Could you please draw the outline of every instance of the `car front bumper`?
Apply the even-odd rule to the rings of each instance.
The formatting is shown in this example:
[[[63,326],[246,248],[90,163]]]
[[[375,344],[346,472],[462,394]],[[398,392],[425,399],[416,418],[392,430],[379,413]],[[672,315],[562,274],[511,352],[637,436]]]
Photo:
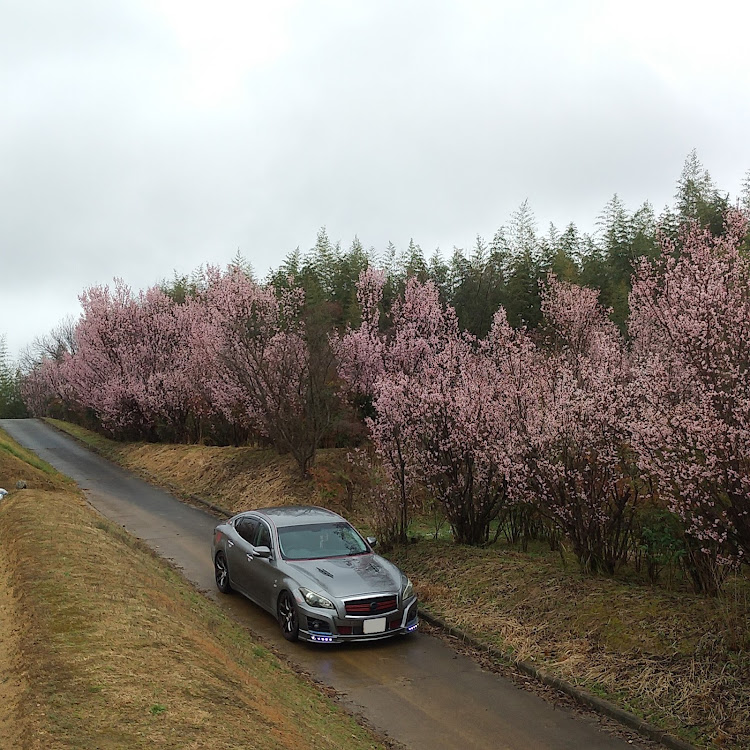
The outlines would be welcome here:
[[[405,603],[403,609],[373,617],[355,617],[351,616],[341,617],[335,612],[298,604],[300,619],[299,639],[317,643],[336,643],[374,641],[415,632],[418,628],[418,616],[417,597],[413,598]],[[376,621],[385,619],[385,628],[377,632],[366,632],[365,621]]]

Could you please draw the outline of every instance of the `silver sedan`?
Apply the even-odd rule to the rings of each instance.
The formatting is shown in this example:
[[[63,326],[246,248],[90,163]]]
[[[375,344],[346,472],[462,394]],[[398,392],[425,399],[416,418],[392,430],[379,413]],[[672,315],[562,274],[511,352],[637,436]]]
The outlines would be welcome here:
[[[235,590],[276,616],[285,639],[292,641],[299,639],[324,643],[381,639],[412,632],[418,628],[417,600],[411,583],[398,567],[373,552],[374,538],[365,539],[341,516],[323,508],[281,506],[240,513],[214,529],[212,549],[217,587],[223,594]]]

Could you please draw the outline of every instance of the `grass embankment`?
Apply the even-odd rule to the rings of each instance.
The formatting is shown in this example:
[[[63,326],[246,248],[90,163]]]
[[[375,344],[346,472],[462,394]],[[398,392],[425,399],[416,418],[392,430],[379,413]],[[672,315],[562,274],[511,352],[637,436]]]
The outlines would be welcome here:
[[[745,578],[732,579],[721,599],[708,599],[696,596],[684,588],[667,590],[611,578],[582,575],[573,561],[566,567],[556,552],[524,553],[499,545],[483,550],[425,540],[391,552],[390,557],[408,571],[424,604],[435,614],[477,639],[506,653],[508,661],[528,661],[547,672],[607,699],[675,735],[699,745],[732,748],[750,748],[750,586]]]
[[[13,491],[0,504],[0,748],[235,748],[245,746],[283,748],[383,748],[375,737],[231,621],[211,602],[198,594],[182,577],[135,539],[91,510],[71,483],[0,434],[0,486],[11,489],[19,478],[27,481],[28,489]]]
[[[540,549],[525,554],[501,544],[485,549],[462,548],[446,541],[423,540],[388,554],[412,576],[421,599],[435,614],[507,654],[509,660],[531,661],[545,671],[599,695],[686,740],[705,747],[744,749],[750,747],[750,581],[744,576],[731,580],[720,598],[708,599],[695,595],[685,582],[675,581],[669,586],[652,586],[633,579],[585,576],[579,572],[574,560]],[[342,494],[336,495],[337,478],[345,461],[340,452],[324,452],[314,482],[301,483],[296,477],[293,462],[272,452],[252,449],[115,443],[63,423],[59,424],[118,462],[178,488],[183,494],[195,493],[235,511],[283,502],[314,502],[342,509]]]
[[[72,435],[105,457],[152,481],[174,490],[177,494],[187,497],[193,494],[233,512],[274,505],[298,503],[322,503],[326,501],[326,492],[319,483],[305,481],[300,478],[294,461],[289,455],[281,456],[271,448],[246,448],[172,444],[126,443],[111,440],[71,423],[48,419],[48,423]],[[341,451],[319,450],[315,468],[316,475],[328,477],[342,461]]]

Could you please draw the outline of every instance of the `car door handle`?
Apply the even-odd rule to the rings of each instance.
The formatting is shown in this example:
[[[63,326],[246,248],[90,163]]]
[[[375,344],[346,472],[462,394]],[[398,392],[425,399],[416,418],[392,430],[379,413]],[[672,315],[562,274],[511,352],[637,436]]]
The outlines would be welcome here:
[[[231,540],[227,540],[227,543],[228,547],[233,547],[234,545],[234,544]]]
[[[252,557],[254,556],[249,553],[247,553],[246,557],[249,562],[252,562],[254,558]]]

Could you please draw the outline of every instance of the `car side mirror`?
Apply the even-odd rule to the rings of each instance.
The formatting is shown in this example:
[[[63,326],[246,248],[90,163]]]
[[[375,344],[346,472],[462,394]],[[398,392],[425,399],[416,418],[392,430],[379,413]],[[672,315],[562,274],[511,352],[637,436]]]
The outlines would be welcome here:
[[[271,550],[268,546],[262,545],[264,546],[258,546],[253,548],[253,555],[256,557],[266,558],[267,559],[271,557]]]
[[[377,538],[375,537],[367,537],[366,540],[369,545],[374,548],[377,544]]]

